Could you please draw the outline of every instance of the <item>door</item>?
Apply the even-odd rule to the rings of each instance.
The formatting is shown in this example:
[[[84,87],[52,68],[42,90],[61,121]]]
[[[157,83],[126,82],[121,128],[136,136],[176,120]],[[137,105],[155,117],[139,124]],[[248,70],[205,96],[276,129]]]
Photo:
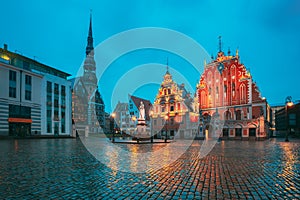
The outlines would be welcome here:
[[[242,128],[235,128],[235,136],[237,137],[241,137],[242,135]]]
[[[249,136],[252,137],[256,137],[256,128],[249,128]]]
[[[227,128],[223,128],[223,137],[228,137],[229,135],[229,129]]]

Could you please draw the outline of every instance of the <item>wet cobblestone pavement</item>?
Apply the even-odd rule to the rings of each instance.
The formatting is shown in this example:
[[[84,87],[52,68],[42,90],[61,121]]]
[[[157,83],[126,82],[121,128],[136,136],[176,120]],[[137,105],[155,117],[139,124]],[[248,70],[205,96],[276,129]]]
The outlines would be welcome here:
[[[86,149],[79,139],[34,139],[30,140],[4,140],[0,141],[1,152],[0,157],[0,199],[300,199],[300,162],[299,158],[300,148],[300,141],[293,141],[286,143],[281,140],[256,141],[223,141],[215,145],[212,151],[205,157],[199,160],[199,151],[202,141],[194,141],[188,150],[179,159],[159,170],[149,170],[144,173],[130,173],[111,169],[94,158]],[[139,151],[149,151],[155,147],[150,144],[135,145],[131,144],[117,144],[126,149],[138,148]],[[158,149],[164,144],[156,144]]]

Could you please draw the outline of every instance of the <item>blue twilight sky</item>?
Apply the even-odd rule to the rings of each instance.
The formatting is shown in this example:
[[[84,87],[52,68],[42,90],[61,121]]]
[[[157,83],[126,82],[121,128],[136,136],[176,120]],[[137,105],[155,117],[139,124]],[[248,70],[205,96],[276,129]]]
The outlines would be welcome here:
[[[230,47],[232,53],[238,47],[241,60],[250,71],[258,85],[262,95],[267,98],[270,105],[283,103],[286,96],[292,96],[294,100],[300,100],[299,79],[300,65],[298,61],[300,50],[300,0],[235,0],[220,1],[216,0],[157,0],[148,1],[138,0],[119,1],[53,0],[15,0],[1,1],[1,9],[0,45],[8,44],[9,50],[17,52],[51,66],[67,72],[75,76],[85,57],[85,50],[89,21],[89,13],[91,8],[93,15],[93,34],[95,47],[103,41],[116,34],[133,28],[150,27],[161,27],[178,31],[194,39],[210,54],[216,55],[218,48],[218,36],[221,35],[224,53]],[[195,88],[196,83],[199,79],[201,69],[196,70],[185,60],[168,52],[148,49],[143,51],[134,51],[122,56],[110,65],[99,81],[99,87],[108,111],[111,110],[111,101],[115,84],[129,71],[144,64],[153,63],[160,64],[163,69],[160,73],[154,73],[161,81],[165,69],[166,57],[169,57],[170,72],[183,75],[187,81],[186,85],[191,85],[191,90]],[[150,83],[127,92],[149,99],[153,102],[158,87],[158,83]],[[126,101],[126,97],[117,100]],[[180,83],[179,75],[177,82]],[[101,60],[96,60],[98,64]]]

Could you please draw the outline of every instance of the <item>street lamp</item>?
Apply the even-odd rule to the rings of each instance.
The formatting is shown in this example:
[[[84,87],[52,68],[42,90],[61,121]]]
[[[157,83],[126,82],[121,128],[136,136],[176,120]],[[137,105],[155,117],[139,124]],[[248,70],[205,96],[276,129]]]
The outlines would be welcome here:
[[[136,135],[136,121],[137,119],[135,115],[134,114],[131,118],[131,119],[133,123],[133,133],[134,137],[137,137],[137,143],[138,141],[139,143],[138,138]]]
[[[199,134],[198,132],[200,138],[201,137],[203,136],[203,120],[202,111],[203,110],[199,109],[199,132],[198,130]]]
[[[286,124],[286,131],[285,138],[285,142],[289,142],[288,135],[290,131],[289,125],[288,108],[293,106],[292,98],[293,97],[289,96],[287,98],[286,96],[285,108]]]
[[[167,141],[167,134],[168,136],[167,132],[168,134],[167,130],[168,132],[167,128],[169,116],[167,115],[165,115],[165,118],[164,116],[166,123],[165,122],[166,130],[164,142],[166,143]]]
[[[116,113],[112,113],[111,115],[113,119],[113,136],[112,141],[114,144],[115,140],[115,121]]]
[[[153,142],[153,129],[152,131],[153,127],[153,123],[152,125],[153,121],[152,123],[153,119],[152,120],[153,115],[153,111],[151,109],[150,114],[150,139],[152,144]]]

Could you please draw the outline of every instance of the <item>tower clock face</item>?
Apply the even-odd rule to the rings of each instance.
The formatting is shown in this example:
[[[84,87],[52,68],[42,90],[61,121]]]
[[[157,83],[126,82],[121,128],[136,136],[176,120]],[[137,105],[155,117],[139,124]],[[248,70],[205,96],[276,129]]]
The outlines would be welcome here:
[[[218,66],[218,70],[221,74],[224,69],[224,64],[222,63],[221,62]]]

